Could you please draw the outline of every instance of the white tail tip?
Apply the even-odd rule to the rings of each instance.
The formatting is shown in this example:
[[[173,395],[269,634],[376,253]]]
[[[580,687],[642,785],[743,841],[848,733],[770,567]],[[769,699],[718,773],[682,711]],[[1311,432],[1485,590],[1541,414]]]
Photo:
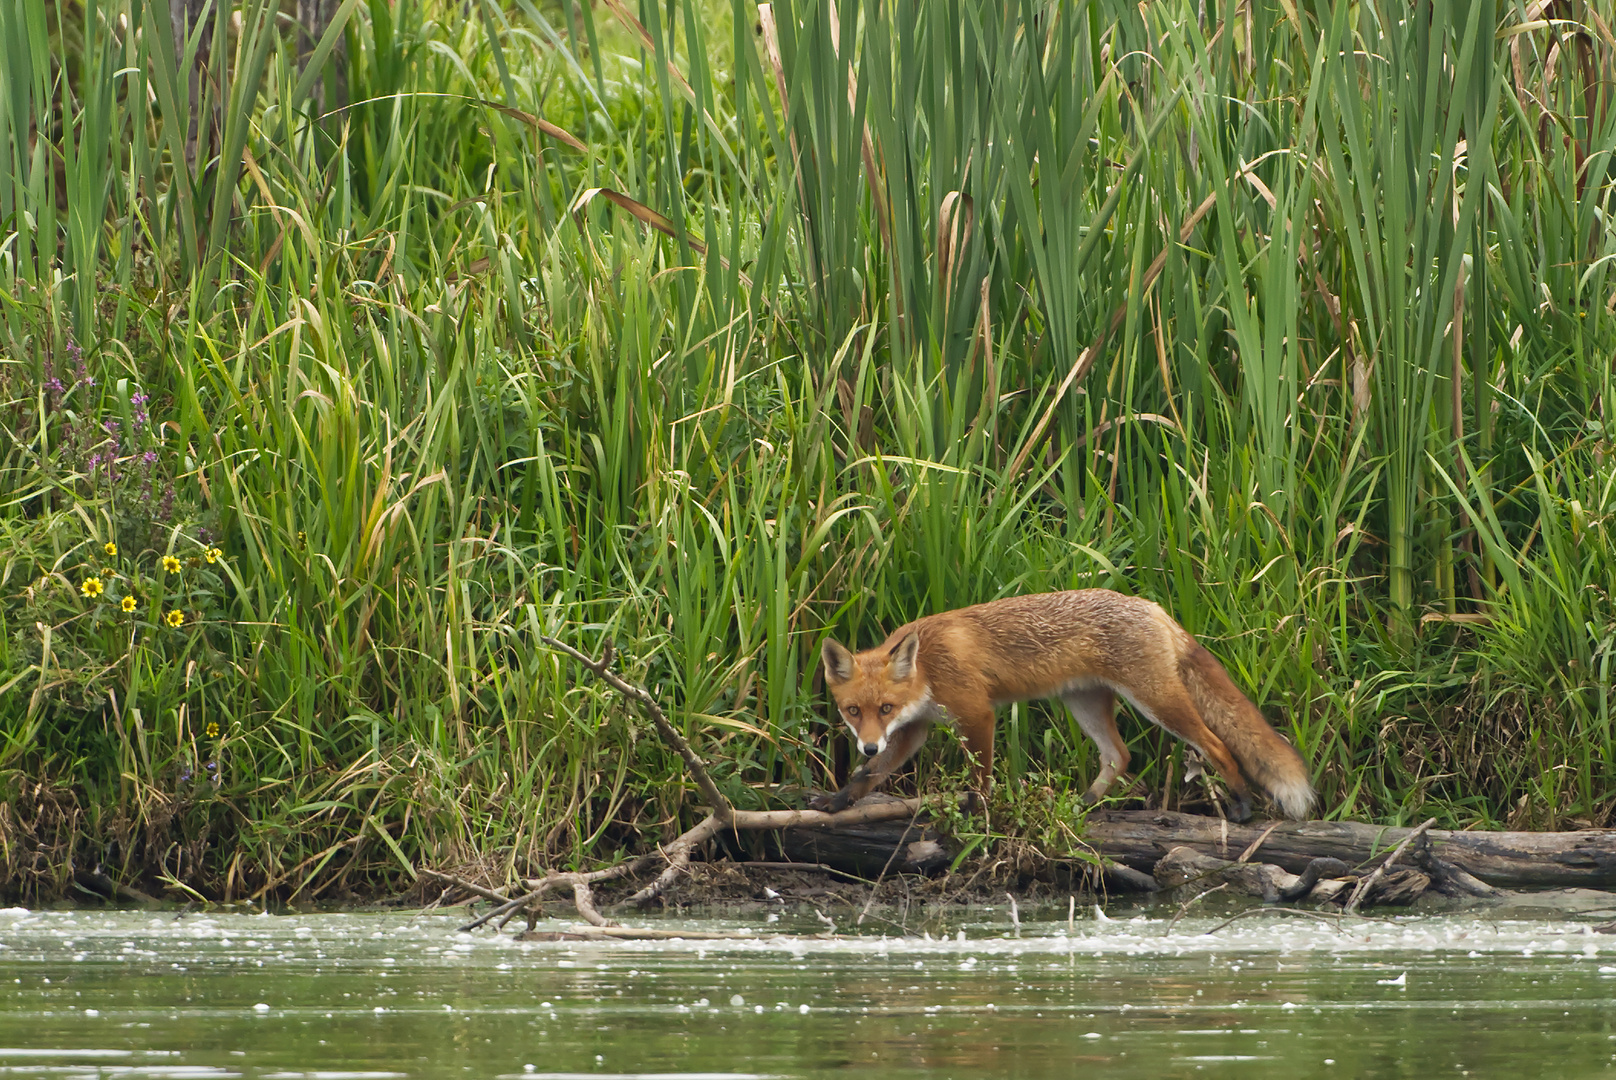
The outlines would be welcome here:
[[[1316,800],[1316,793],[1306,781],[1288,781],[1274,784],[1269,790],[1271,796],[1286,816],[1294,820],[1306,820]]]

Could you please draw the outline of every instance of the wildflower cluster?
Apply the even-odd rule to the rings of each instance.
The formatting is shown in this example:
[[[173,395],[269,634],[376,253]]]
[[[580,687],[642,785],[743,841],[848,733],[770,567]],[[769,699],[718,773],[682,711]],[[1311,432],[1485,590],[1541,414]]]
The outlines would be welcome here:
[[[195,581],[186,577],[187,563],[193,569],[221,566],[226,561],[223,549],[197,541],[193,554],[185,559],[171,553],[158,556],[149,552],[145,558],[119,559],[120,546],[113,540],[99,545],[104,565],[89,564],[80,572],[77,591],[100,613],[102,605],[124,618],[135,616],[146,600],[155,604],[156,626],[174,630],[203,623],[205,617],[200,609],[216,596],[219,582],[214,571],[206,574],[212,581]]]
[[[73,381],[71,386],[64,385],[62,379],[55,371],[53,363],[47,362],[42,388],[47,411],[54,413],[62,408],[70,394],[81,391],[86,394],[96,388],[96,379],[89,373],[82,349],[70,335],[65,347]]]
[[[166,468],[159,426],[153,420],[153,400],[147,390],[120,381],[105,389],[89,371],[82,347],[69,336],[65,350],[72,383],[65,383],[49,360],[42,386],[47,422],[57,429],[48,466],[64,487],[80,500],[89,499],[105,504],[116,519],[116,533],[122,537],[156,546],[175,521],[178,496],[171,472]]]

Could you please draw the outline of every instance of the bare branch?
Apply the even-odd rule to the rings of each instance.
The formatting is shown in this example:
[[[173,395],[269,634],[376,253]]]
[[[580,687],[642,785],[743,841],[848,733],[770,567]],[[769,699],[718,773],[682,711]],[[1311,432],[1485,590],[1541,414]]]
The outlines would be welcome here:
[[[489,900],[499,903],[508,903],[510,898],[504,894],[484,887],[457,877],[422,867],[418,872],[425,875]]]
[[[1370,889],[1400,857],[1409,846],[1435,824],[1436,818],[1430,818],[1410,832],[1396,848],[1380,864],[1374,871],[1355,886],[1344,908],[1347,914],[1355,913],[1359,904]]]
[[[469,932],[482,926],[505,914],[514,912],[529,903],[541,897],[545,890],[537,889],[507,901],[484,915],[458,928],[458,932]]]
[[[681,733],[672,725],[655,699],[644,689],[623,679],[611,669],[616,650],[610,641],[606,642],[599,659],[593,659],[568,644],[541,634],[539,638],[551,647],[572,657],[597,677],[625,696],[636,702],[652,721],[664,741],[680,754],[697,786],[715,814],[725,820],[734,812],[730,802],[721,794],[709,774],[704,763]]]
[[[657,879],[628,898],[627,903],[642,905],[649,902],[667,889],[688,866],[692,854],[696,846],[715,835],[726,822],[719,819],[715,810],[694,827],[673,841],[664,851],[668,865]]]
[[[575,905],[586,920],[596,927],[612,927],[616,925],[604,917],[598,910],[595,905],[592,892],[588,883],[582,880],[574,880],[573,886]]]

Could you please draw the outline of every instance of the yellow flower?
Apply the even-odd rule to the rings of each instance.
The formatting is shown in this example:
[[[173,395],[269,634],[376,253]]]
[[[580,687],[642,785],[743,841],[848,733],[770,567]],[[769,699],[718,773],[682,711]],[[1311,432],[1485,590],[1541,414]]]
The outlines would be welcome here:
[[[81,584],[81,591],[87,597],[96,597],[102,594],[104,587],[102,580],[98,577],[93,576],[83,580]]]
[[[134,596],[130,595],[123,598],[120,605],[123,612],[128,613],[134,612],[137,606],[137,602]]]
[[[307,538],[305,531],[299,530],[296,534],[296,541],[298,546],[302,547],[306,545]]]
[[[206,727],[206,733],[209,738],[218,738],[220,731],[219,726],[217,722],[209,722]]]
[[[114,542],[109,542],[104,545],[104,552],[109,557],[116,557],[118,551],[117,546]]]
[[[185,614],[179,609],[171,609],[165,616],[165,620],[170,627],[179,628],[185,623]]]
[[[162,566],[169,574],[178,574],[181,569],[181,562],[176,556],[169,555],[162,558]]]
[[[215,547],[207,549],[205,553],[206,561],[211,565],[221,558],[223,554],[221,549]]]

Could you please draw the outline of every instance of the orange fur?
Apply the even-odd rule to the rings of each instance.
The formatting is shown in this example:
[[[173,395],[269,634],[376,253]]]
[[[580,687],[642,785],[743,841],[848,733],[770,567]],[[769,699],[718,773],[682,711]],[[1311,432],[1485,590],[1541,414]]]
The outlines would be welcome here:
[[[1014,597],[922,618],[897,629],[882,645],[855,655],[831,639],[823,644],[826,679],[839,710],[869,762],[826,805],[839,810],[874,790],[918,750],[932,721],[954,722],[974,760],[973,786],[985,794],[991,777],[996,706],[1015,701],[1058,695],[1099,749],[1102,769],[1085,797],[1096,802],[1129,764],[1130,754],[1114,723],[1115,698],[1122,695],[1148,718],[1198,749],[1228,786],[1236,802],[1233,816],[1242,821],[1250,814],[1248,778],[1269,793],[1289,817],[1305,818],[1315,796],[1299,754],[1269,726],[1255,706],[1237,689],[1220,663],[1156,604],[1101,588]]]

